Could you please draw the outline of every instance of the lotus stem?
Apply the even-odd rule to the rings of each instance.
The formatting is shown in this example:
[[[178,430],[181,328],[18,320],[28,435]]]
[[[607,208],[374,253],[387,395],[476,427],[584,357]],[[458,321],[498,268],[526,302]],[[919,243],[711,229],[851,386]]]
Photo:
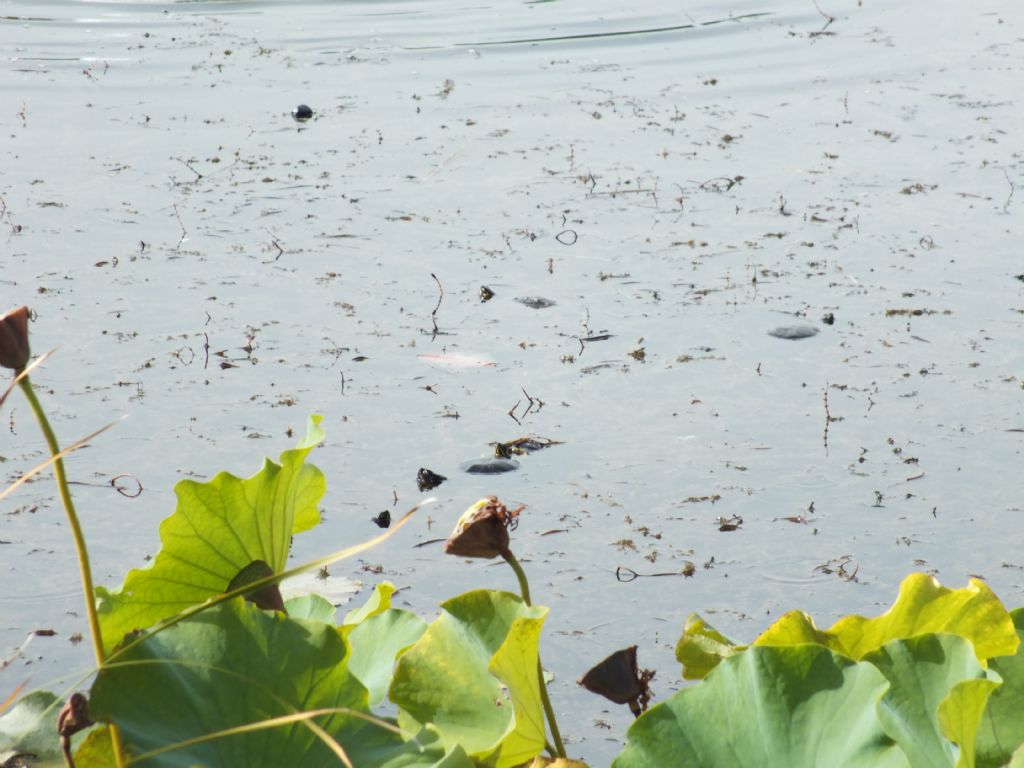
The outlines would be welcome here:
[[[532,604],[527,576],[518,561],[510,550],[506,549],[502,552],[502,556],[514,571],[518,580],[521,594],[524,603],[529,606]]]
[[[96,608],[90,562],[84,537],[70,492],[62,458],[58,458],[53,463],[57,486],[72,532],[77,553],[89,624],[97,666],[102,666],[105,657],[98,615]],[[60,453],[60,446],[42,407],[34,393],[29,377],[22,378],[19,384],[40,426],[52,456]]]
[[[540,695],[558,758],[567,759],[567,754],[558,727],[544,677],[544,672],[542,664],[538,655],[537,670]],[[528,581],[525,572],[511,551],[506,548],[501,555],[514,571],[518,580],[523,601],[528,606],[532,605]]]
[[[90,562],[85,540],[70,492],[62,458],[56,458],[53,463],[56,482],[60,496],[72,533],[77,553],[86,609],[97,668],[103,667],[105,654],[95,598]],[[35,394],[28,376],[23,376],[19,382],[21,388],[43,433],[52,456],[57,456],[61,451],[57,438],[40,403]],[[123,766],[121,743],[119,731],[112,723],[110,727],[115,760],[118,768]]]

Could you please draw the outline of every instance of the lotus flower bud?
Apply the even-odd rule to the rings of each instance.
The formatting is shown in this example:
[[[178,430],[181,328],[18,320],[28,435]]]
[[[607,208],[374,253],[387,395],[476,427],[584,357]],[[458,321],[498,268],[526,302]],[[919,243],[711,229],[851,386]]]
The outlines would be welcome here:
[[[30,350],[28,332],[29,309],[25,306],[21,306],[6,313],[0,317],[0,366],[12,369],[18,373],[26,367],[30,357]]]
[[[498,557],[509,551],[510,539],[508,529],[509,522],[512,517],[505,506],[492,496],[480,500],[467,509],[459,519],[454,531],[445,544],[445,553],[466,557],[489,558]]]

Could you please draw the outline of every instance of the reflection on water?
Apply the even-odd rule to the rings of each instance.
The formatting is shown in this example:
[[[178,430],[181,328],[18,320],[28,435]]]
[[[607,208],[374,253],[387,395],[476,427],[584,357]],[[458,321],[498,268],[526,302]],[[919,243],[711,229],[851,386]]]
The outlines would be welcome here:
[[[927,570],[954,587],[979,573],[1012,605],[1022,604],[1021,559],[1012,535],[1019,511],[1022,284],[1006,254],[1024,180],[1010,137],[1024,116],[1010,84],[1020,72],[1019,23],[996,6],[876,8],[836,2],[831,24],[808,2],[647,4],[558,2],[458,5],[447,2],[174,3],[8,2],[2,7],[0,286],[7,304],[31,303],[35,349],[61,348],[37,376],[66,442],[123,413],[131,417],[69,461],[72,477],[96,483],[77,491],[99,582],[113,585],[157,548],[156,523],[173,509],[172,483],[224,469],[247,475],[291,444],[309,412],[323,412],[329,442],[312,457],[330,478],[322,532],[294,543],[297,558],[374,535],[373,515],[412,505],[419,466],[446,476],[437,507],[338,577],[395,581],[406,604],[425,612],[471,584],[515,588],[505,571],[443,557],[438,544],[467,504],[490,493],[526,508],[514,537],[540,602],[551,604],[545,651],[560,708],[580,714],[570,733],[582,756],[600,766],[617,750],[593,720],[629,725],[572,684],[590,662],[637,642],[643,667],[657,667],[659,698],[679,685],[671,650],[688,611],[704,612],[723,633],[747,640],[781,611],[799,605],[828,622],[841,612],[877,612],[909,570]],[[53,676],[90,662],[67,638],[84,627],[73,591],[60,611],[31,601],[37,590],[62,593],[76,570],[51,485],[39,481],[0,507],[0,539],[9,595],[0,604],[3,647],[14,649],[40,620],[59,633],[32,646]],[[8,479],[37,462],[43,451],[24,405],[10,401],[0,442]],[[531,435],[562,442],[498,476],[461,471],[501,445]],[[127,471],[146,489],[134,500],[100,486]],[[678,572],[691,563],[692,576],[615,581],[617,567],[640,574]],[[815,327],[808,338],[773,338],[772,328]],[[308,103],[315,117],[300,126],[290,113]],[[550,301],[536,310],[516,297]]]

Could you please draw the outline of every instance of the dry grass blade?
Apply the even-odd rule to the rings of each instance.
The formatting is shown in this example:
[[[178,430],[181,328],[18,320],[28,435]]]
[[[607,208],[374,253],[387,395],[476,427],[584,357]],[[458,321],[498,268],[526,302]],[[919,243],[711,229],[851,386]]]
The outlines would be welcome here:
[[[27,684],[27,681],[23,681],[22,683],[18,684],[15,688],[0,704],[0,713],[6,712],[25,688]]]
[[[16,385],[32,371],[39,366],[55,352],[56,348],[42,355],[30,364],[15,377],[10,383],[0,398],[0,407],[2,407],[7,398]]]
[[[35,467],[20,477],[0,493],[0,501],[12,493],[15,489],[57,461],[87,444],[93,439],[115,425],[118,421],[113,421],[66,447],[59,452]]]

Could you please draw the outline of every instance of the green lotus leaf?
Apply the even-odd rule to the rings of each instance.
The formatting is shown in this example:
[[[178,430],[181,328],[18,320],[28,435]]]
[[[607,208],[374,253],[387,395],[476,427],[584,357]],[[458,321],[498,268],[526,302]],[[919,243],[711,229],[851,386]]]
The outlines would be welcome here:
[[[912,574],[903,581],[896,601],[889,611],[873,619],[855,615],[844,617],[827,630],[818,629],[811,618],[801,612],[791,612],[783,616],[753,643],[758,646],[781,646],[811,642],[819,644],[857,660],[893,640],[931,633],[945,633],[959,635],[971,641],[978,659],[984,661],[992,657],[1014,653],[1019,642],[1010,616],[994,593],[980,580],[972,579],[967,587],[954,590],[943,587],[933,578],[924,574]]]
[[[734,643],[719,632],[696,613],[692,613],[687,618],[682,635],[676,646],[676,658],[683,666],[683,679],[702,679],[721,661],[746,648]]]
[[[116,723],[135,764],[151,768],[203,765],[207,768],[298,765],[311,768],[338,766],[338,757],[305,722],[294,722],[203,740],[202,736],[302,712],[331,708],[346,708],[346,712],[318,715],[313,722],[340,745],[354,764],[372,766],[432,766],[446,755],[435,733],[425,730],[408,742],[380,721],[371,722],[357,713],[369,713],[366,688],[347,670],[348,645],[337,628],[318,622],[296,620],[274,612],[266,612],[238,598],[201,612],[125,649],[101,669],[91,691],[90,708],[93,718]],[[159,751],[176,744],[180,746],[172,751]]]
[[[399,722],[408,728],[431,722],[436,727],[446,748],[460,744],[475,762],[498,768],[517,766],[536,756],[545,746],[545,726],[538,679],[540,635],[547,608],[527,605],[517,596],[508,593],[478,589],[443,603],[443,613],[429,626],[423,636],[399,658],[389,693],[391,700],[400,707]]]
[[[890,683],[890,688],[878,705],[878,715],[886,732],[903,750],[913,768],[953,768],[957,763],[957,751],[952,741],[962,744],[969,738],[973,755],[973,739],[988,693],[979,700],[972,695],[961,696],[970,690],[972,694],[980,690],[973,684],[994,685],[985,679],[985,670],[977,659],[971,643],[960,636],[928,634],[892,641],[864,657],[863,661],[872,664],[879,669]],[[942,710],[960,725],[951,731],[943,723]]]
[[[323,622],[333,624],[336,618],[336,608],[330,601],[316,594],[311,593],[291,598],[285,601],[285,609],[288,616],[292,618]]]
[[[342,626],[356,625],[365,620],[381,613],[391,608],[390,598],[397,591],[395,586],[389,582],[383,582],[375,586],[374,591],[363,605],[348,612],[342,622]]]
[[[389,582],[379,583],[364,605],[349,612],[342,623],[342,631],[352,648],[348,669],[368,688],[371,706],[379,704],[386,695],[391,682],[396,658],[423,635],[427,627],[426,621],[412,613],[391,608],[390,597],[397,589]]]
[[[990,669],[999,675],[1004,682],[992,693],[978,731],[976,746],[977,765],[981,768],[993,768],[1004,765],[1013,758],[1024,761],[1024,757],[1017,757],[1017,753],[1024,755],[1024,686],[1024,608],[1019,608],[1011,613],[1021,643],[1013,656],[997,657],[990,660]]]
[[[992,657],[1013,654],[1019,643],[1011,616],[989,587],[977,579],[971,579],[967,587],[953,590],[943,587],[933,578],[924,574],[912,574],[902,582],[898,598],[891,609],[877,618],[869,619],[859,616],[848,616],[840,620],[828,631],[842,642],[845,654],[857,660],[893,639],[904,638],[927,633],[945,633],[959,635],[971,641],[977,658],[983,661]]]
[[[399,609],[389,609],[370,617],[352,627],[347,636],[352,648],[348,669],[368,688],[370,705],[378,705],[385,698],[392,680],[396,658],[422,636],[427,628],[427,622],[415,614]]]
[[[938,719],[944,735],[960,747],[959,758],[955,768],[975,768],[977,762],[975,753],[977,732],[988,701],[993,691],[999,688],[1000,683],[987,679],[974,679],[961,682],[953,688],[949,695],[941,704],[938,711]]]
[[[0,719],[0,760],[6,760],[3,754],[8,751],[33,754],[42,759],[53,758],[61,758],[61,749],[57,733],[57,721],[62,704],[56,695],[47,691],[35,691],[23,697],[5,714]]]
[[[112,592],[101,587],[96,589],[104,644],[109,653],[128,632],[148,627],[224,591],[241,570],[257,560],[265,561],[275,573],[284,570],[292,535],[315,526],[319,521],[318,503],[327,488],[321,471],[304,460],[323,437],[319,416],[310,417],[307,434],[297,448],[282,453],[280,465],[267,459],[259,473],[245,480],[224,472],[205,483],[186,480],[176,484],[177,510],[160,524],[161,549],[148,568],[131,570],[119,590]]]
[[[117,768],[113,747],[110,736],[110,730],[105,724],[89,730],[85,738],[74,754],[75,765],[91,768]]]
[[[616,758],[612,768],[734,768],[738,766],[785,766],[789,768],[906,768],[908,764],[902,752],[883,730],[874,706],[888,688],[887,680],[873,664],[856,663],[817,644],[779,647],[752,647],[721,662],[703,682],[684,689],[639,717],[628,731],[626,749]]]
[[[829,630],[821,630],[816,626],[812,617],[802,611],[794,610],[788,612],[781,617],[754,641],[754,645],[773,646],[780,646],[806,644],[815,644],[824,646],[838,653],[846,654],[840,639]]]

